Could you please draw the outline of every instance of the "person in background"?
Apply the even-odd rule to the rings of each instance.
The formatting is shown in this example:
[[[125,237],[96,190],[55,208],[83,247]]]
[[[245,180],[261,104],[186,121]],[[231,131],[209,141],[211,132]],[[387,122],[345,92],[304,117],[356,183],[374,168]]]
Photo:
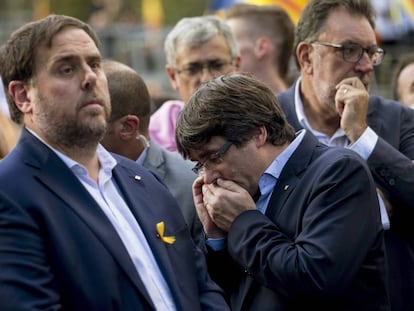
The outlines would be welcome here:
[[[232,310],[306,310],[310,305],[317,310],[388,310],[388,301],[385,283],[383,232],[374,182],[366,164],[355,152],[340,147],[334,148],[323,145],[307,130],[296,133],[286,120],[273,91],[254,78],[239,73],[215,79],[200,86],[190,99],[178,118],[176,130],[177,149],[184,157],[197,161],[194,170],[199,176],[193,185],[193,196],[206,236],[208,262],[211,275],[228,294]]]
[[[176,151],[176,145],[174,135],[176,120],[185,103],[189,97],[200,84],[223,74],[235,71],[239,68],[240,58],[235,39],[228,25],[215,15],[182,18],[169,33],[164,41],[164,48],[167,62],[165,69],[173,89],[179,92],[181,100],[166,101],[160,108],[153,113],[150,119],[149,132],[151,139],[171,151]]]
[[[7,116],[0,112],[0,159],[4,158],[15,146],[18,140],[20,134],[21,128],[16,124]]]
[[[275,94],[286,90],[290,84],[291,74],[292,56],[295,26],[292,20],[284,9],[276,5],[255,5],[243,3],[237,3],[225,10],[224,15],[226,22],[232,30],[239,48],[241,59],[240,67],[239,71],[249,73],[266,84]]]
[[[2,80],[0,75],[0,114],[7,116],[5,117],[10,117],[10,115],[7,103],[6,94],[5,94],[3,85]]]
[[[197,242],[202,232],[201,225],[196,214],[191,188],[193,182],[196,176],[190,171],[194,164],[190,161],[184,160],[178,153],[169,151],[149,139],[148,127],[151,110],[151,98],[147,87],[144,81],[135,70],[125,64],[112,60],[104,60],[103,69],[107,77],[109,93],[111,102],[111,114],[109,118],[107,131],[101,143],[107,150],[124,156],[133,160],[156,173],[166,185],[177,201],[188,224],[193,238]]]
[[[6,95],[4,92],[2,81],[0,76],[0,161],[4,157],[13,149],[17,142],[20,132],[21,128],[15,123],[10,119],[9,111],[7,105]]]
[[[392,84],[393,98],[398,101],[410,108],[414,109],[414,52],[410,52],[412,53],[407,53],[400,56],[396,65],[393,76]]]
[[[99,143],[105,133],[111,109],[106,77],[102,69],[98,37],[89,25],[77,19],[62,15],[49,15],[43,19],[28,23],[13,32],[7,42],[0,50],[0,69],[5,87],[10,95],[8,103],[13,120],[24,124],[21,136],[15,148],[0,163],[0,280],[1,310],[228,310],[222,291],[208,276],[204,254],[194,245],[184,219],[173,196],[154,174],[131,160],[108,152]]]
[[[295,34],[295,45],[296,59],[300,69],[301,76],[290,89],[277,95],[289,123],[297,130],[304,128],[313,133],[319,141],[331,146],[343,146],[357,152],[366,162],[374,178],[378,191],[385,233],[388,285],[392,310],[414,310],[414,239],[414,166],[414,111],[392,100],[370,95],[369,91],[374,68],[382,63],[385,51],[377,45],[375,29],[375,12],[369,0],[310,0],[301,14]]]

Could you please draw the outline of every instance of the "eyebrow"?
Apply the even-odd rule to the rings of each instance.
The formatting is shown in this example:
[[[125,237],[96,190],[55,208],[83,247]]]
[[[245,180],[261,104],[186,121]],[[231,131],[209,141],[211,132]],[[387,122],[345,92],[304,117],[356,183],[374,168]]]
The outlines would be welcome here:
[[[215,62],[220,61],[224,61],[223,59],[219,58],[216,58],[212,59],[208,59],[204,61],[193,61],[182,65],[185,66],[197,65],[201,64]]]

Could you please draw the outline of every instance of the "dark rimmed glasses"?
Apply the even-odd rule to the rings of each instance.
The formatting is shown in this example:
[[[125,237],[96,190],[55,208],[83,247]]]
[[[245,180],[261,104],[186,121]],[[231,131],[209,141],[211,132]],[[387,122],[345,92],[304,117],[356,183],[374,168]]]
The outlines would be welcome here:
[[[205,168],[209,169],[212,165],[216,165],[220,164],[223,160],[223,157],[225,153],[226,153],[233,143],[229,141],[228,140],[225,144],[220,147],[218,151],[209,155],[208,157],[203,163],[199,162],[192,168],[192,170],[195,174],[200,175],[202,174]]]
[[[181,69],[176,68],[174,69],[177,74],[181,75],[185,78],[189,80],[193,79],[197,77],[201,76],[205,69],[207,69],[209,73],[215,77],[224,74],[228,72],[229,67],[233,64],[234,60],[233,59],[229,61],[225,60],[216,59],[214,60],[210,60],[206,62],[202,63],[203,62],[197,62],[189,64],[188,66]]]
[[[373,66],[377,66],[381,64],[384,58],[385,52],[383,49],[375,45],[366,48],[359,44],[355,43],[351,43],[340,45],[342,44],[338,44],[327,42],[315,41],[311,44],[331,47],[340,50],[342,53],[342,57],[344,61],[352,63],[356,63],[360,61],[365,51],[367,53],[371,61]]]

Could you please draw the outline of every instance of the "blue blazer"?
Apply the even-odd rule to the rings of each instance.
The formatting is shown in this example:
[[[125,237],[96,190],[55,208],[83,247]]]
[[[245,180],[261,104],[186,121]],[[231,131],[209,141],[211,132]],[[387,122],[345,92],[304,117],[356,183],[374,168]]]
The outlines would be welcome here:
[[[99,206],[67,166],[45,145],[24,129],[16,148],[0,163],[0,292],[1,310],[8,310],[155,310],[148,294],[119,236]],[[114,155],[118,163],[112,172],[120,191],[144,233],[171,291],[178,310],[228,310],[220,288],[208,277],[204,258],[193,244],[186,224],[173,197],[153,174],[133,161]],[[157,236],[156,223],[165,221],[165,235],[176,236],[175,244],[166,244]],[[142,179],[135,179],[138,174]]]
[[[364,162],[355,152],[342,148],[330,148],[320,144],[311,133],[306,133],[301,143],[283,168],[274,189],[265,214],[255,210],[245,212],[236,218],[229,231],[226,250],[217,252],[208,249],[208,262],[212,277],[225,289],[230,298],[232,310],[286,311],[291,310],[370,310],[374,311],[388,310],[388,299],[385,287],[385,271],[383,243],[383,234],[374,182]]]
[[[386,99],[376,96],[370,96],[367,117],[367,123],[378,135],[379,139],[367,163],[377,185],[386,195],[394,207],[390,220],[391,229],[385,231],[385,242],[388,266],[388,279],[392,310],[403,311],[414,310],[414,170],[414,128],[414,110],[410,109],[395,101]],[[295,110],[294,95],[295,83],[291,88],[277,96],[289,123],[297,130],[302,128],[299,122]]]

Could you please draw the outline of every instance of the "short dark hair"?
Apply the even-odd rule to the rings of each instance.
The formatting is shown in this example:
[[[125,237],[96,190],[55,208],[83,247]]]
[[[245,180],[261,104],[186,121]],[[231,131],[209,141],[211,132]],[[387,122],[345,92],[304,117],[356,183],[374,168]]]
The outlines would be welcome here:
[[[414,52],[409,52],[411,53],[406,53],[402,55],[399,57],[393,73],[391,84],[393,96],[394,99],[400,101],[400,95],[398,92],[398,80],[401,73],[404,68],[413,63],[414,63]]]
[[[295,136],[294,130],[288,123],[277,99],[274,94],[265,84],[250,76],[238,73],[221,76],[201,85],[190,98],[179,115],[176,126],[176,134],[177,150],[182,154],[184,158],[188,158],[191,150],[196,150],[210,141],[213,136],[221,136],[232,142],[237,146],[241,146],[251,138],[260,127],[264,126],[268,134],[267,141],[275,145],[282,145],[293,140]]]
[[[28,23],[22,26],[11,34],[8,40],[0,49],[0,72],[7,97],[11,117],[16,123],[21,123],[23,115],[14,103],[11,97],[8,93],[8,86],[11,81],[16,80],[27,82],[32,78],[35,70],[35,63],[37,48],[44,43],[50,48],[53,37],[62,30],[67,27],[75,27],[84,30],[92,39],[99,49],[100,43],[96,34],[89,25],[73,17],[62,15],[56,15],[52,14],[40,20]]]
[[[134,69],[122,63],[112,60],[107,59],[103,61],[103,69],[107,77],[110,99],[112,108],[109,123],[111,123],[124,116],[129,114],[138,116],[140,120],[139,129],[141,133],[147,133],[148,129],[151,111],[151,98],[147,87],[144,81]]]
[[[294,36],[295,26],[293,21],[285,10],[281,7],[277,5],[255,5],[243,3],[238,3],[233,5],[224,11],[224,15],[226,19],[236,18],[240,18],[248,22],[253,34],[257,29],[259,37],[262,33],[266,33],[275,47],[275,59],[274,61],[279,70],[279,74],[283,79],[287,78],[289,70],[290,62],[293,50]]]
[[[366,18],[374,30],[375,28],[375,21],[376,15],[375,10],[370,0],[310,0],[308,4],[305,7],[300,16],[296,29],[294,47],[295,52],[300,42],[316,40],[321,33],[325,30],[324,27],[330,13],[334,10],[341,7],[345,8],[351,14],[358,16],[362,16]],[[295,57],[297,65],[298,65],[297,59]]]

